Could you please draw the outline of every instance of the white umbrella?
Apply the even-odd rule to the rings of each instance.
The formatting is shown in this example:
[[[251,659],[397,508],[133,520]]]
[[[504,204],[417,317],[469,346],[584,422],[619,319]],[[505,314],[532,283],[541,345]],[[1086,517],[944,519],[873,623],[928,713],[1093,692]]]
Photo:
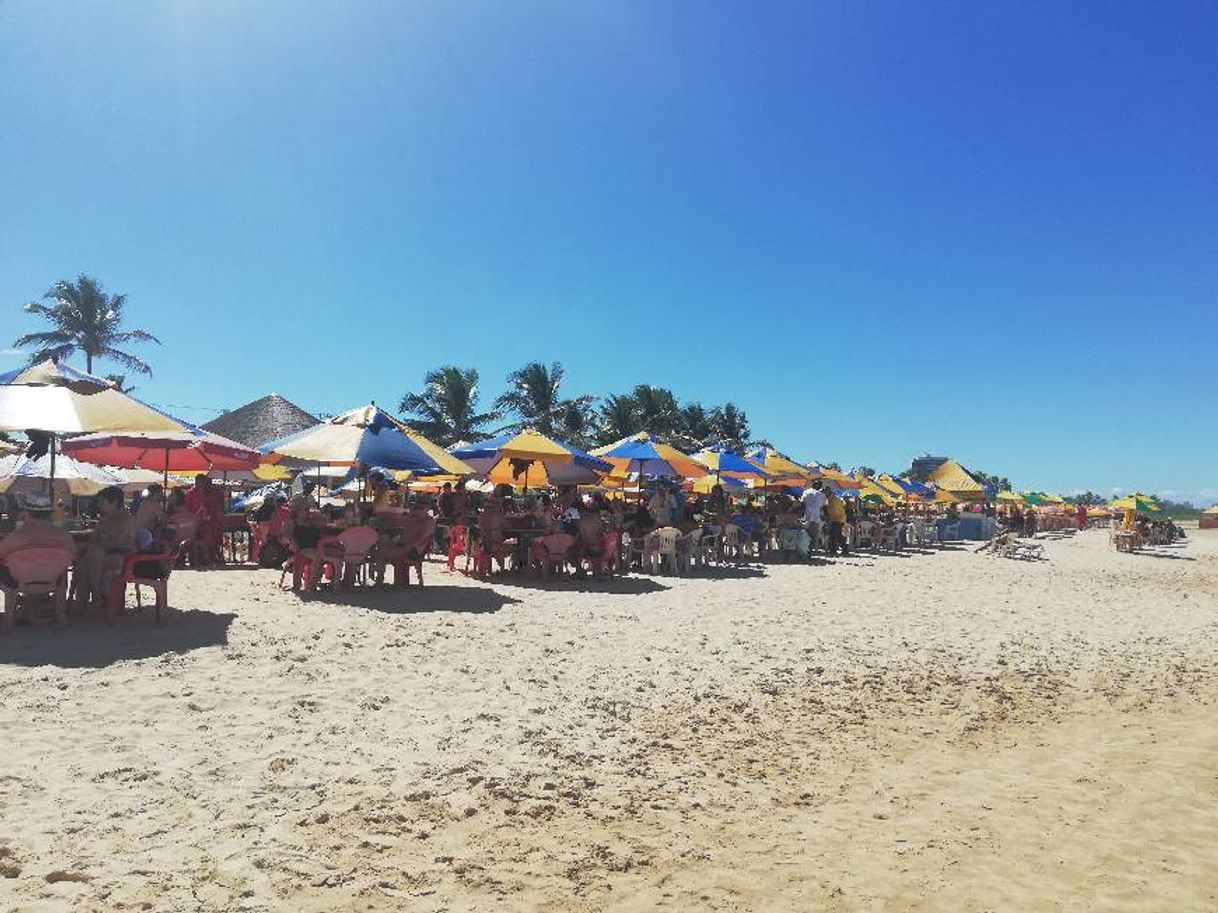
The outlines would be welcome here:
[[[67,494],[83,496],[95,495],[104,488],[123,483],[121,479],[114,473],[102,467],[86,464],[61,455],[56,462],[53,484],[54,492],[60,496]],[[44,492],[51,477],[51,459],[49,453],[37,459],[32,459],[23,455],[15,455],[0,459],[0,492],[11,494]]]

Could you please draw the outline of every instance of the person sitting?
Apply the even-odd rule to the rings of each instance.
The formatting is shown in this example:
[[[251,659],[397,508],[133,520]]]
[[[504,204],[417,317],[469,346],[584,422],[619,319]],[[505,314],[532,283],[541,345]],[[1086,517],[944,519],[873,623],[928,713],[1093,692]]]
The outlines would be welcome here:
[[[160,540],[167,521],[164,505],[164,495],[162,486],[157,483],[151,483],[146,489],[135,516],[135,524],[137,532],[137,538],[146,539],[150,544]]]
[[[570,554],[570,561],[578,568],[583,557],[598,558],[604,553],[606,528],[598,511],[584,510],[581,514],[576,527],[575,542]],[[582,576],[582,570],[577,573]]]
[[[97,494],[97,504],[100,518],[85,549],[83,559],[88,596],[96,603],[104,604],[107,598],[111,577],[121,572],[125,556],[134,550],[136,542],[135,519],[124,509],[122,490],[112,485]]]

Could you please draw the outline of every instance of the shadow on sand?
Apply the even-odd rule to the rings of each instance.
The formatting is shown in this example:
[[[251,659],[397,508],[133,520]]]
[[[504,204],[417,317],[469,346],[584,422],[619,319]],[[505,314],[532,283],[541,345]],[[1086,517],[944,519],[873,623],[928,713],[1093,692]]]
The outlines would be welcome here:
[[[416,586],[398,588],[387,587],[383,588],[364,587],[341,590],[324,587],[300,598],[303,603],[342,605],[393,614],[416,614],[436,612],[450,612],[480,614],[496,612],[505,605],[517,603],[521,601],[486,587],[471,586],[431,585]]]
[[[27,666],[49,665],[64,668],[100,668],[119,661],[146,659],[170,653],[184,653],[193,650],[227,644],[229,627],[235,615],[191,610],[176,610],[171,607],[160,624],[153,623],[150,611],[122,615],[112,627],[99,617],[70,617],[65,628],[59,629],[51,623],[38,623],[28,626],[20,626],[6,635],[0,635],[0,663]]]

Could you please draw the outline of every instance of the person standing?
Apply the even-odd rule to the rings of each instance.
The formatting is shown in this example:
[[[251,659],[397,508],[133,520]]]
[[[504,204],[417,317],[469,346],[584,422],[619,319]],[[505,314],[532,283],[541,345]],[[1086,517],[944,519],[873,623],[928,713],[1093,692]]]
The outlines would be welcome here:
[[[809,549],[809,557],[811,557],[811,551],[820,543],[824,512],[827,500],[823,488],[823,482],[819,479],[815,479],[809,488],[805,489],[800,498],[803,508],[803,524],[807,531],[810,540]]]
[[[839,552],[844,557],[848,556],[849,551],[844,534],[847,515],[845,502],[835,493],[831,491],[827,494],[825,510],[828,522],[829,533],[827,551],[830,556],[836,556]]]

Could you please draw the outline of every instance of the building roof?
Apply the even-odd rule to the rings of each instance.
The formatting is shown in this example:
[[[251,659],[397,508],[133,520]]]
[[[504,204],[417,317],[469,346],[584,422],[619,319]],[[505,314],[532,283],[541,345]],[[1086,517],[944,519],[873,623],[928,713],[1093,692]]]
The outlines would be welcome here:
[[[318,419],[278,394],[273,393],[221,415],[201,426],[206,430],[226,437],[250,447],[258,447],[264,443],[302,431],[320,423]]]

